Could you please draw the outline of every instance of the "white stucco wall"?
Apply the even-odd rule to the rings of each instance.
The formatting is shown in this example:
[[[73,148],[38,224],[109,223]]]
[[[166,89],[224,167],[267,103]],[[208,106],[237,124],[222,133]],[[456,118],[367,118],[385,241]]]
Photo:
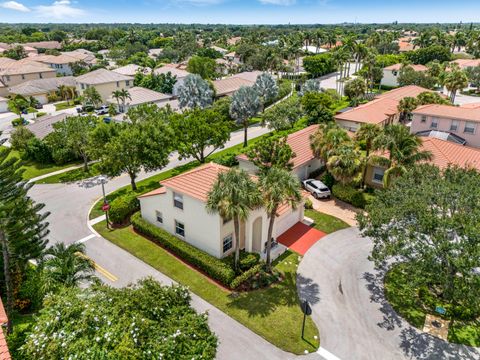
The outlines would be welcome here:
[[[395,87],[399,86],[398,81],[398,77],[399,71],[395,71],[383,69],[383,77],[381,81],[381,85]]]
[[[345,120],[341,120],[335,119],[336,124],[340,127],[350,131],[356,132],[360,126],[360,123]]]
[[[1,99],[0,102],[0,113],[8,112],[8,101],[6,100],[2,101]]]

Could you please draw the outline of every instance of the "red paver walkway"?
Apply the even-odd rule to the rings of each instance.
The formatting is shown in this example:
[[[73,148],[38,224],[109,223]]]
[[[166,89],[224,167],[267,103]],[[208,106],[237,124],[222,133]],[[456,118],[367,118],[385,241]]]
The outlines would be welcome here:
[[[277,238],[278,242],[301,255],[303,255],[320,239],[327,234],[320,231],[301,222],[298,222],[293,226]]]

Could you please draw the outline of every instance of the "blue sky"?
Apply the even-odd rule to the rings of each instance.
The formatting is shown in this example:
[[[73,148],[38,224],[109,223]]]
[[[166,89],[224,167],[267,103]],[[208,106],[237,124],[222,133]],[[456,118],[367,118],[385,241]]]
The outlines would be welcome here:
[[[97,22],[182,23],[226,23],[241,24],[330,23],[353,22],[371,23],[406,22],[462,22],[480,21],[480,0],[329,0],[124,0],[20,0],[10,1],[0,0],[0,22],[67,22],[76,23]]]

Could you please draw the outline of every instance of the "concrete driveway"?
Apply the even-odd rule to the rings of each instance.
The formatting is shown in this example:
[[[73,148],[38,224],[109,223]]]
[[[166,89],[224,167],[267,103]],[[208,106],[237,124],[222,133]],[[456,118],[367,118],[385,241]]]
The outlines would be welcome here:
[[[348,224],[352,226],[357,226],[356,215],[360,210],[351,205],[333,197],[328,199],[315,199],[313,196],[309,195],[309,198],[312,202],[313,208],[317,211],[336,217],[342,220]]]
[[[480,349],[454,344],[449,344],[435,337],[421,332],[410,325],[396,314],[385,299],[383,293],[383,273],[374,269],[373,263],[367,259],[372,249],[372,240],[360,236],[357,228],[353,227],[328,235],[314,245],[305,255],[299,266],[297,283],[300,299],[308,299],[312,305],[313,319],[319,328],[322,347],[342,360],[415,359],[480,359]]]

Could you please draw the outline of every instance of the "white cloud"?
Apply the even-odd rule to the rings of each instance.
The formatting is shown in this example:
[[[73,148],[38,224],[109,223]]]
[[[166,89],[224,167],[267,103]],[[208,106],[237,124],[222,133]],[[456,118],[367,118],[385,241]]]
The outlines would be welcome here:
[[[185,4],[198,6],[213,5],[219,4],[225,1],[223,0],[172,0],[171,2],[174,4],[181,5]]]
[[[260,2],[261,3],[267,5],[273,5],[288,6],[292,5],[296,3],[296,0],[259,0]]]
[[[70,0],[58,0],[49,5],[40,5],[35,7],[37,14],[42,17],[46,17],[58,19],[60,20],[66,18],[73,18],[82,16],[86,14],[84,10],[79,8],[73,7]]]
[[[12,10],[23,12],[29,12],[30,10],[30,9],[21,3],[14,1],[9,1],[1,3],[0,2],[0,7]]]

